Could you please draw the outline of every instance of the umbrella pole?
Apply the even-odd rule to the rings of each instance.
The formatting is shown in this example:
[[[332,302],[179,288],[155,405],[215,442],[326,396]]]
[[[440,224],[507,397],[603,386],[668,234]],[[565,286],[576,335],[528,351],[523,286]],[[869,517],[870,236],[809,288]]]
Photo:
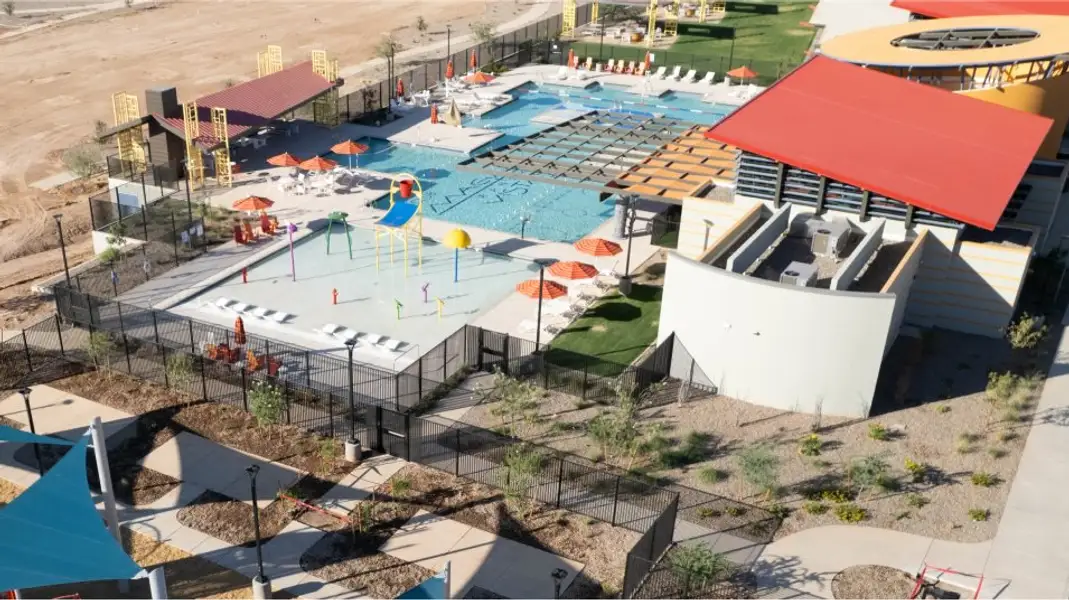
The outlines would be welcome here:
[[[455,248],[454,265],[454,283],[457,283],[459,279],[459,248]]]

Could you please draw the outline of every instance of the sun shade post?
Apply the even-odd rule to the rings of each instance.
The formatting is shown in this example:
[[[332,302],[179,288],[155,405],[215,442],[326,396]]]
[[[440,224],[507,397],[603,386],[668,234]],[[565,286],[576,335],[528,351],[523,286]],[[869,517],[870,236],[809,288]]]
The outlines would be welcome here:
[[[92,418],[91,427],[91,434],[101,493],[104,499],[105,519],[109,530],[121,547],[123,543],[119,526],[116,503],[107,453],[106,440],[100,416]],[[125,594],[129,592],[129,580],[118,580],[120,593]]]

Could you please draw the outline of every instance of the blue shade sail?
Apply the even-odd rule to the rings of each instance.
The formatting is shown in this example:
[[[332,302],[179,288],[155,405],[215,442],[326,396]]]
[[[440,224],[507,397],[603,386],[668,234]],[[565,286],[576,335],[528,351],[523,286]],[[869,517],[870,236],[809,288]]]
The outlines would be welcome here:
[[[36,443],[60,445],[74,446],[75,442],[48,436],[43,436],[24,431],[7,426],[0,425],[0,442]]]

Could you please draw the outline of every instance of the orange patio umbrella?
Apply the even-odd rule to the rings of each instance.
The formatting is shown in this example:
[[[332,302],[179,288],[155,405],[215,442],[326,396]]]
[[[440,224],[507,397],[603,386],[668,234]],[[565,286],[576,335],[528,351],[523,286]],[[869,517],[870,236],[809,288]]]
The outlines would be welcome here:
[[[234,209],[248,212],[265,210],[273,205],[273,201],[263,197],[253,195],[236,201],[232,205]]]
[[[446,67],[445,75],[446,79],[452,79],[455,75],[454,64],[452,60],[449,60]]]
[[[623,251],[620,245],[614,242],[602,238],[593,237],[589,238],[584,238],[575,243],[574,246],[578,251],[585,254],[598,257],[603,256],[613,256]]]
[[[369,146],[364,144],[358,143],[351,140],[347,140],[332,146],[331,150],[335,153],[349,156],[349,167],[352,168],[352,156],[361,154],[366,152],[369,150]]]
[[[238,346],[244,345],[246,342],[246,334],[243,320],[240,316],[236,318],[234,326],[234,344]]]
[[[300,168],[310,171],[326,171],[334,168],[337,164],[337,162],[317,156],[299,163]]]
[[[396,93],[399,98],[404,96],[405,89],[403,81],[401,78],[398,78],[396,85]]]
[[[285,167],[294,167],[300,165],[301,162],[298,158],[287,152],[268,158],[266,162],[274,166]]]
[[[757,77],[759,74],[751,69],[747,66],[742,66],[727,72],[726,75],[733,78],[740,79],[751,79]]]
[[[430,120],[431,124],[437,124],[439,121],[439,113],[437,104],[432,104],[430,108]]]
[[[474,71],[477,67],[477,57],[475,49],[472,49],[470,59],[470,68]]]
[[[541,297],[547,299],[553,299],[566,296],[568,292],[568,288],[561,284],[551,281],[543,281],[541,287]],[[517,284],[516,289],[519,292],[531,298],[539,298],[539,280],[533,279]]]
[[[651,53],[647,51],[645,55],[643,71],[644,73],[648,73],[652,64],[652,58]]]
[[[549,272],[559,277],[574,280],[589,279],[595,277],[598,273],[598,269],[594,266],[589,264],[576,261],[564,261],[555,263],[548,268]]]
[[[480,71],[475,72],[475,73],[464,78],[466,82],[474,84],[486,84],[493,81],[494,77]]]

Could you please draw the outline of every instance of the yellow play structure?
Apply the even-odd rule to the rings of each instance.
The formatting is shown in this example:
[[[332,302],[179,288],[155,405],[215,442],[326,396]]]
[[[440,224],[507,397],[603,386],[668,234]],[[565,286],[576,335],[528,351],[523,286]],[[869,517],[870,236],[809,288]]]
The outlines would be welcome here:
[[[380,256],[379,241],[381,237],[389,237],[390,261],[393,265],[394,239],[400,240],[404,249],[405,276],[408,274],[408,258],[409,240],[413,238],[417,242],[418,264],[422,268],[422,234],[423,192],[421,184],[414,175],[407,173],[391,174],[389,195],[390,205],[387,213],[374,223],[376,255],[376,270],[380,269]],[[416,204],[403,198],[399,202],[396,197],[402,195],[402,185],[411,185],[410,192],[416,199]]]
[[[204,182],[204,167],[202,155],[195,143],[200,134],[199,128],[198,109],[196,102],[188,102],[183,105],[183,117],[186,157],[186,166],[189,190],[195,189]]]
[[[229,147],[228,135],[227,112],[225,108],[217,107],[211,107],[211,117],[214,137],[222,143],[213,153],[217,183],[221,186],[232,187],[232,172]]]
[[[118,133],[116,139],[120,158],[132,172],[139,172],[145,170],[146,158],[142,128],[138,125]],[[116,92],[112,97],[114,125],[119,126],[141,118],[137,95],[125,92]]]
[[[268,45],[266,52],[257,52],[257,61],[258,77],[262,77],[282,70],[283,66],[282,53],[281,47],[276,45]]]

